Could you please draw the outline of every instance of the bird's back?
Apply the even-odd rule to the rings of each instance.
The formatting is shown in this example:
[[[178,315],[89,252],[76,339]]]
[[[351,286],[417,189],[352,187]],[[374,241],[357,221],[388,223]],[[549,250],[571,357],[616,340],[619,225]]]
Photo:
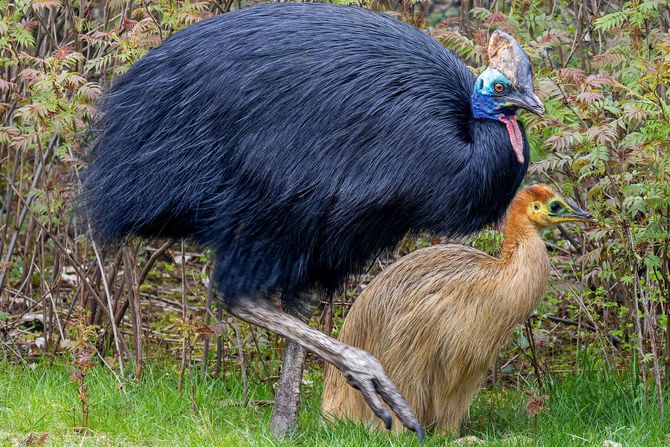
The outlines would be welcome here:
[[[421,344],[422,339],[409,340],[421,332],[419,321],[423,322],[425,330],[437,334],[442,325],[432,324],[427,320],[441,321],[447,319],[454,320],[454,316],[445,316],[445,312],[460,312],[460,309],[473,310],[477,302],[485,302],[494,299],[493,292],[501,279],[500,260],[472,247],[454,244],[444,244],[417,250],[403,257],[382,271],[362,292],[350,309],[338,338],[345,343],[368,350],[376,355],[385,356],[394,344],[411,355],[416,349],[398,342],[396,336],[401,335],[409,342]],[[435,343],[425,343],[434,347]],[[477,319],[474,315],[468,318]],[[427,338],[433,336],[426,333]]]
[[[182,30],[145,56],[117,81],[100,106],[103,116],[84,182],[87,211],[98,237],[110,242],[130,234],[192,238],[219,251],[218,278],[225,296],[292,289],[317,282],[330,288],[380,249],[394,245],[407,231],[434,230],[455,234],[470,232],[501,216],[526,169],[514,161],[504,127],[497,122],[480,123],[493,146],[478,149],[494,161],[471,161],[476,149],[469,100],[475,78],[459,60],[426,34],[389,16],[358,8],[311,4],[278,4],[255,7],[219,16]]]

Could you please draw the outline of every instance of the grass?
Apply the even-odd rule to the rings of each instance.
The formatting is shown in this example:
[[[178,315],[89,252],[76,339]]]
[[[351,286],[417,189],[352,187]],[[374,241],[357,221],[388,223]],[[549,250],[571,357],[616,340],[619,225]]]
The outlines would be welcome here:
[[[69,377],[72,370],[68,365],[42,362],[33,365],[16,365],[0,364],[0,446],[37,446],[41,444],[28,440],[31,433],[49,433],[45,446],[289,446],[395,446],[418,445],[411,435],[392,435],[385,432],[371,432],[350,423],[326,424],[319,414],[320,382],[318,372],[309,372],[312,384],[304,387],[303,408],[300,419],[303,432],[283,442],[273,441],[268,428],[271,409],[269,405],[243,405],[243,390],[240,383],[209,378],[203,381],[196,377],[193,385],[195,402],[191,402],[191,384],[187,382],[183,396],[177,392],[178,376],[172,368],[155,365],[147,366],[142,382],[125,383],[125,393],[120,391],[118,382],[109,369],[95,367],[87,379],[90,395],[90,413],[89,430],[80,430],[81,412],[75,384]],[[653,403],[644,405],[638,385],[628,378],[604,379],[596,374],[583,374],[556,382],[548,392],[549,400],[535,422],[524,410],[529,397],[519,391],[497,389],[480,392],[460,435],[475,435],[491,446],[598,446],[607,438],[627,446],[668,446],[669,419],[659,422]],[[263,401],[273,398],[269,384],[250,385],[249,398],[253,401]],[[435,434],[427,439],[426,446],[445,446],[448,441]]]

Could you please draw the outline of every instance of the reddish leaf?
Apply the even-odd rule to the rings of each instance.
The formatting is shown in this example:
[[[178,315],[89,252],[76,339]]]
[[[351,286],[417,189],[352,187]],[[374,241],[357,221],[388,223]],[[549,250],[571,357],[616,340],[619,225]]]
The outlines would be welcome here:
[[[538,396],[531,393],[527,393],[531,398],[527,404],[526,408],[528,415],[532,417],[535,416],[544,410],[546,401],[549,399],[547,395]]]
[[[134,20],[125,17],[124,16],[122,25],[123,29],[127,31],[132,30],[134,29],[138,22]]]
[[[62,46],[58,47],[54,53],[54,57],[58,60],[60,61],[66,58],[68,54],[72,53],[72,48],[68,45],[60,45]]]
[[[37,28],[39,24],[37,20],[25,18],[21,20],[21,24],[25,30],[26,29],[28,31],[32,31]]]
[[[604,95],[600,92],[594,91],[589,91],[580,93],[575,97],[576,101],[588,104],[604,99]]]
[[[558,70],[558,77],[562,82],[566,82],[575,85],[580,85],[586,80],[586,75],[584,71],[579,69],[569,67]]]

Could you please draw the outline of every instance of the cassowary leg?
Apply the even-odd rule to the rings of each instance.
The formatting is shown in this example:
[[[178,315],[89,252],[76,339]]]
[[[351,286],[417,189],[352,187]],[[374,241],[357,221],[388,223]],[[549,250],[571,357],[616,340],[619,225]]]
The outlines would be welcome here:
[[[287,339],[284,353],[282,359],[281,373],[271,419],[271,430],[275,437],[280,438],[297,428],[297,416],[303,372],[306,355],[306,351],[297,343]],[[315,293],[306,294],[298,299],[291,296],[282,296],[282,306],[286,313],[297,318],[303,322],[307,322],[319,304],[319,294]]]
[[[282,359],[281,373],[272,413],[271,424],[271,431],[276,438],[281,438],[297,428],[297,416],[300,393],[301,383],[306,352],[300,345],[287,339],[285,350]]]
[[[375,415],[383,420],[387,429],[391,429],[392,417],[382,402],[382,399],[407,428],[416,432],[419,439],[423,440],[423,429],[406,401],[385,374],[381,365],[375,358],[363,350],[345,345],[309,326],[298,319],[283,312],[266,299],[241,298],[234,302],[225,304],[230,313],[252,324],[260,326],[296,342],[305,349],[310,351],[332,364],[342,372],[349,384],[359,390]]]

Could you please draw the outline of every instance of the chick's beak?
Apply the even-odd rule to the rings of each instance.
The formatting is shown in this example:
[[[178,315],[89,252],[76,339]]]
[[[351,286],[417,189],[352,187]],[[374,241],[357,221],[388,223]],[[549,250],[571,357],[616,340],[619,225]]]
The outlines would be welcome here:
[[[587,222],[595,222],[597,221],[595,217],[586,211],[567,201],[566,200],[566,204],[571,208],[569,212],[562,216],[566,220],[570,221]]]
[[[526,92],[515,95],[509,98],[510,102],[514,105],[529,111],[537,115],[542,116],[545,112],[544,106],[538,96],[532,91]]]

